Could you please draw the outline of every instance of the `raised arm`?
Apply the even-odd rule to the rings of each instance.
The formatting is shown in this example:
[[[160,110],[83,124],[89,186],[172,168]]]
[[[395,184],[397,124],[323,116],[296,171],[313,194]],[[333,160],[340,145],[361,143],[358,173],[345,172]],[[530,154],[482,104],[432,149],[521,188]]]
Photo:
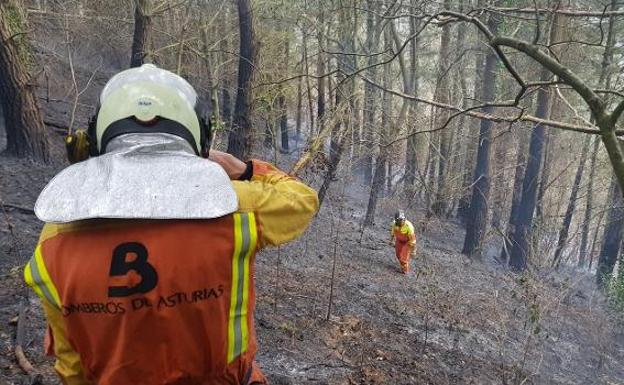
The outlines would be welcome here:
[[[294,239],[302,234],[318,210],[319,206],[317,192],[297,179],[286,174],[268,163],[253,159],[252,164],[253,173],[249,181],[234,181],[233,183],[239,199],[239,211],[254,211],[257,215],[261,230],[260,235],[260,246],[279,245]]]
[[[297,179],[288,175],[267,162],[255,160],[245,163],[231,155],[220,151],[211,150],[210,159],[222,166],[232,181],[239,200],[239,211],[246,212],[254,212],[257,216],[260,229],[260,246],[283,244],[301,235],[319,209],[317,192]]]

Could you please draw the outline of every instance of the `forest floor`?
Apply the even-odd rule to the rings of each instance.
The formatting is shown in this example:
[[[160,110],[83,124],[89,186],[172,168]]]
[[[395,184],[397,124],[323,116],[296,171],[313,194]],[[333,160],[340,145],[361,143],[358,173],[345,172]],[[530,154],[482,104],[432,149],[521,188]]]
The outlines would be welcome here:
[[[366,202],[365,190],[354,186],[344,190],[338,181],[328,201],[303,237],[281,248],[262,251],[257,257],[256,268],[257,303],[256,326],[259,342],[258,362],[274,385],[327,384],[624,384],[624,334],[622,326],[609,311],[603,295],[595,288],[593,275],[572,269],[555,272],[533,272],[520,276],[512,274],[494,260],[472,261],[460,254],[463,231],[456,223],[444,221],[430,222],[426,229],[418,228],[418,255],[412,262],[413,272],[406,276],[400,274],[393,249],[388,243],[388,226],[394,204],[387,199],[380,201],[377,224],[361,233],[360,224]],[[6,207],[0,214],[0,384],[22,384],[28,381],[14,360],[15,319],[22,303],[26,308],[27,342],[26,355],[43,374],[43,384],[58,384],[52,368],[52,359],[43,356],[42,341],[45,324],[38,301],[23,288],[21,268],[29,258],[42,225],[30,211],[39,192],[45,184],[63,165],[59,163],[47,166],[0,156],[0,198]],[[417,223],[421,212],[407,212]],[[335,262],[335,272],[332,292],[332,271]],[[341,197],[340,190],[350,192]]]

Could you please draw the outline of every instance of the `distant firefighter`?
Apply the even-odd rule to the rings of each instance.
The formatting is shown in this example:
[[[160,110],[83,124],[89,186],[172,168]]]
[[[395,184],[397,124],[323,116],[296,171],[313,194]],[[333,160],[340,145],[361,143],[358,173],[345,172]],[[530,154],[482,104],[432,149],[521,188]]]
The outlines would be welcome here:
[[[394,243],[396,256],[400,263],[403,274],[407,274],[409,271],[409,262],[412,254],[416,247],[416,238],[413,224],[406,219],[405,215],[402,211],[398,211],[395,216],[392,226],[390,243]]]

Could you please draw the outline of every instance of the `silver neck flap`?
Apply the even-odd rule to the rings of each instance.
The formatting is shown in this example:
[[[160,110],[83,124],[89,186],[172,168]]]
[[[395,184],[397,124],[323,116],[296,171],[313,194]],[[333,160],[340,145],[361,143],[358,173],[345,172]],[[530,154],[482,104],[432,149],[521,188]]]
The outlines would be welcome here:
[[[180,152],[187,153],[191,155],[195,155],[193,148],[185,139],[175,135],[164,133],[130,133],[121,135],[112,139],[108,144],[106,154],[125,152],[130,150],[142,152]]]

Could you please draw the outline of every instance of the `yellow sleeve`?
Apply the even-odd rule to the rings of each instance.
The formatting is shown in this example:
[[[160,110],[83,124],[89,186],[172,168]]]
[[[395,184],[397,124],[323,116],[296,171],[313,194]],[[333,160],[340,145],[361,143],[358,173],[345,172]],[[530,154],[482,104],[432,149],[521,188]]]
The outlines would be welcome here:
[[[260,228],[260,246],[273,245],[279,245],[294,239],[302,234],[318,210],[319,206],[317,192],[295,178],[291,177],[268,163],[253,159],[253,175],[250,181],[234,181],[233,184],[239,200],[239,211],[246,212],[252,211],[256,213]]]
[[[45,315],[48,323],[49,331],[51,333],[49,350],[56,358],[56,362],[54,368],[61,379],[64,385],[88,385],[91,383],[85,379],[79,355],[73,349],[67,340],[65,330],[65,326],[62,317],[61,311],[46,301],[42,300]]]
[[[46,224],[43,229],[37,246],[31,259],[24,269],[24,280],[40,298],[47,321],[47,329],[45,341],[45,353],[56,357],[55,369],[64,385],[90,385],[84,378],[79,355],[73,349],[67,340],[64,321],[60,309],[62,304],[56,288],[47,270],[41,250],[41,242],[59,232],[59,227],[54,225]]]

